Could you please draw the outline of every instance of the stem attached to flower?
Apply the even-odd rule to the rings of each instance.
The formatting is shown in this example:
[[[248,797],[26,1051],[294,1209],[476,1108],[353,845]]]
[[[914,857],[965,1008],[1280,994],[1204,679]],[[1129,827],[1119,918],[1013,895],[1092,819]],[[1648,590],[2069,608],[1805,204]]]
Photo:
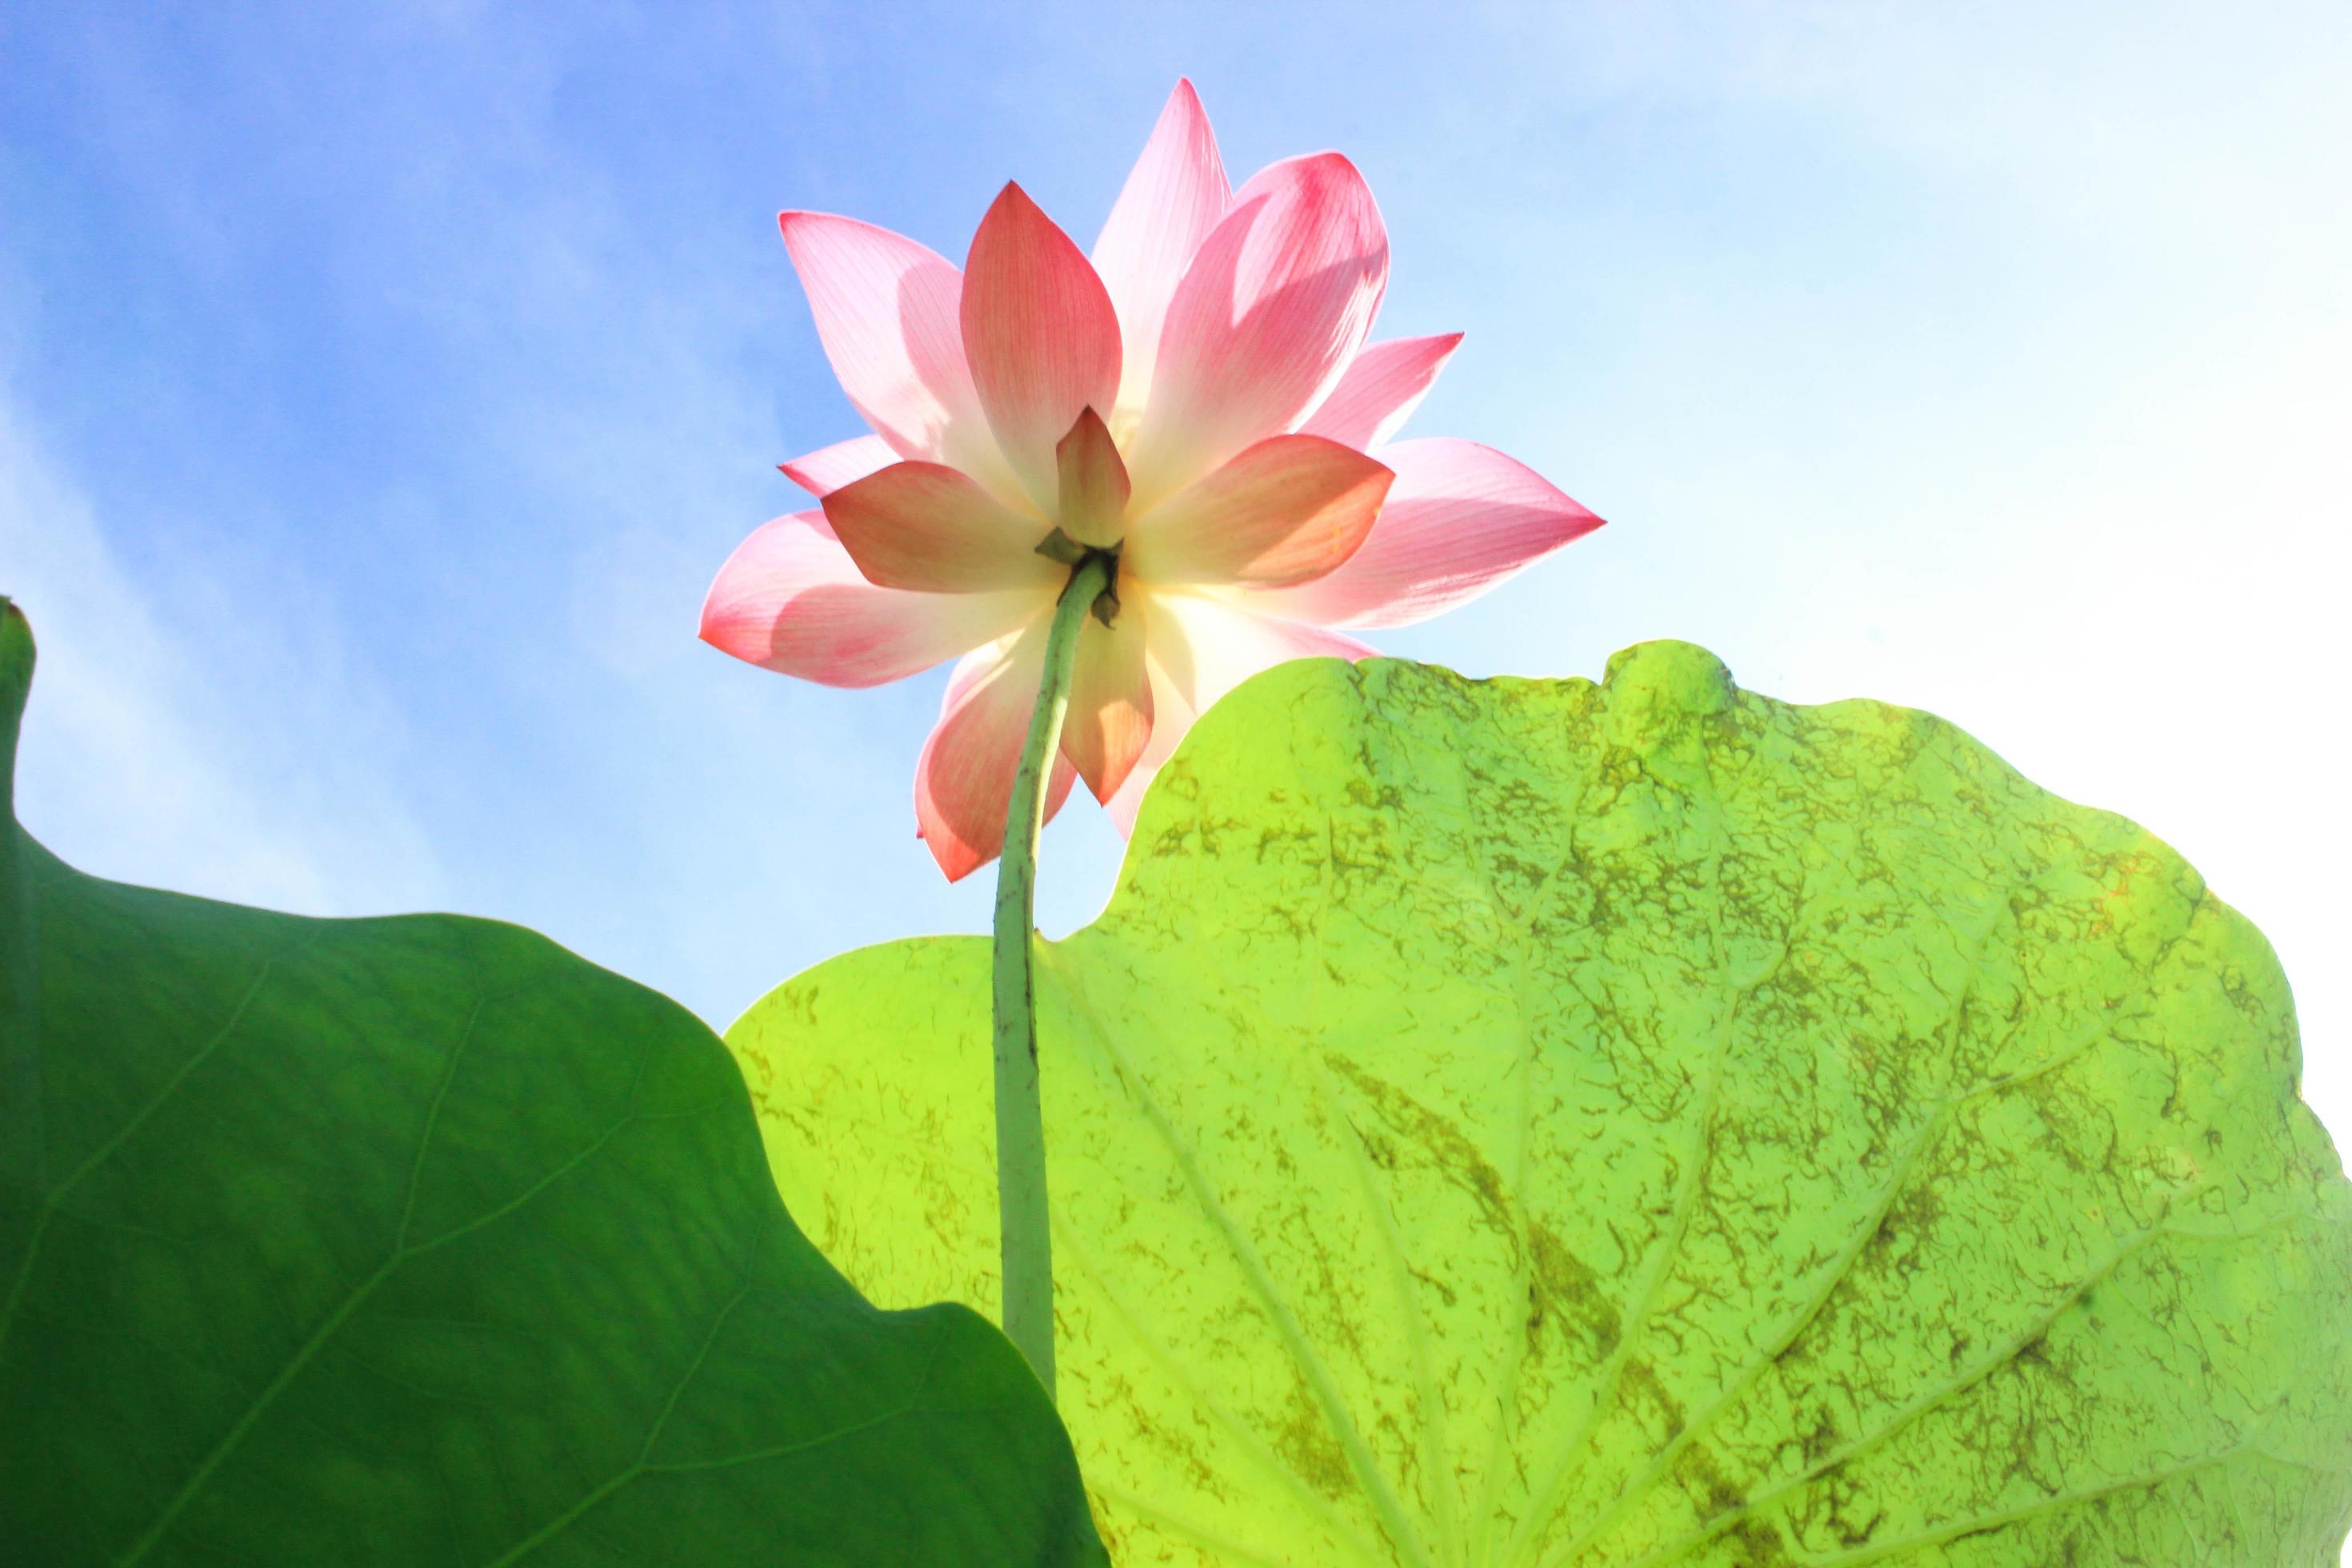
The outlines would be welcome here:
[[[1033,945],[1036,846],[1042,822],[1045,788],[1065,721],[1079,631],[1089,610],[1113,587],[1117,562],[1108,554],[1090,552],[1076,563],[1054,613],[1045,653],[1044,670],[1010,799],[993,913],[993,1043],[1003,1328],[1051,1398],[1055,1391],[1052,1256],[1035,1022]]]

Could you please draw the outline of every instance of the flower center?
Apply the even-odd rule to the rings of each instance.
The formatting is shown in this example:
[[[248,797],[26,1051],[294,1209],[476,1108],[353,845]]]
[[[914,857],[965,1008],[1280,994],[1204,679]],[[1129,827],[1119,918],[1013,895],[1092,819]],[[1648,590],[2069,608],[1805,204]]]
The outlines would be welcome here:
[[[1091,613],[1107,627],[1112,626],[1120,606],[1118,593],[1122,543],[1103,547],[1086,545],[1072,538],[1057,524],[1034,549],[1035,553],[1068,566],[1073,580],[1088,563],[1098,559],[1108,563],[1107,585],[1096,597]]]

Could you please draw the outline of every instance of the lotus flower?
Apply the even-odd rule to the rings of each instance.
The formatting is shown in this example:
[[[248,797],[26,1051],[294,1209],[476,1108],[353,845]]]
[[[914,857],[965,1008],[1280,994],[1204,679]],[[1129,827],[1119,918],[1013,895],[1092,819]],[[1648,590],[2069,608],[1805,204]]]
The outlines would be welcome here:
[[[1006,185],[978,226],[962,271],[917,242],[848,217],[791,210],[779,220],[831,365],[872,432],[781,465],[822,507],[769,521],[721,567],[703,609],[701,637],[723,651],[778,671],[845,688],[887,683],[961,655],[916,771],[919,830],[945,875],[955,880],[997,856],[1054,604],[1085,551],[1118,551],[1116,581],[1080,635],[1068,713],[1045,811],[1057,810],[1076,775],[1128,831],[1144,787],[1196,716],[1250,673],[1298,656],[1360,658],[1374,651],[1341,630],[1403,626],[1462,604],[1601,521],[1513,458],[1464,439],[1391,440],[1457,345],[1458,333],[1366,343],[1387,279],[1386,231],[1366,184],[1347,158],[1328,152],[1277,162],[1233,190],[1192,84],[1180,81],[1088,257],[1014,184]]]

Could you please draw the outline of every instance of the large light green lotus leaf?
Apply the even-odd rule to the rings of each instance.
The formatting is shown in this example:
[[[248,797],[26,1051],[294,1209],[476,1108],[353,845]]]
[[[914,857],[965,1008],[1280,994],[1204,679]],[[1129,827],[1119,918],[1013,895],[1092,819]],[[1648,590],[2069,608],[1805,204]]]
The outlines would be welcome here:
[[[2352,1503],[2352,1194],[2299,1094],[2289,991],[2264,942],[2167,847],[2127,822],[2053,798],[1945,722],[1866,701],[1800,709],[1739,691],[1707,654],[1662,643],[1621,655],[1605,683],[1465,679],[1408,663],[1296,663],[1256,680],[1210,714],[1152,792],[1109,912],[1046,953],[1040,987],[1063,1365],[1062,1401],[1115,1559],[1124,1563],[2005,1566],[2332,1564]],[[996,1302],[984,945],[929,940],[832,961],[766,998],[732,1030],[786,1198],[832,1258],[878,1300]]]
[[[961,1306],[886,1314],[861,1300],[793,1228],[769,1180],[740,1079],[718,1040],[681,1009],[520,929],[446,916],[325,922],[110,884],[74,873],[0,816],[0,1563],[54,1568],[82,1564],[947,1564],[1100,1561],[1068,1446],[1034,1382],[1002,1336]],[[21,616],[0,607],[0,731],[12,753],[31,657]]]

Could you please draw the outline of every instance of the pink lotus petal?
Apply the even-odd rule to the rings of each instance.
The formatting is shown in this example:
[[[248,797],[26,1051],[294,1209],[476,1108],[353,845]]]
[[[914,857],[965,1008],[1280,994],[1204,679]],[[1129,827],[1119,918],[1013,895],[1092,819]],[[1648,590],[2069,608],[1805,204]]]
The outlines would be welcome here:
[[[1180,79],[1095,243],[1091,259],[1117,309],[1125,350],[1117,408],[1129,413],[1141,405],[1148,391],[1168,304],[1189,262],[1227,209],[1231,189],[1208,120],[1190,80]]]
[[[1144,752],[1113,795],[1101,803],[1121,836],[1131,837],[1141,801],[1152,780],[1172,754],[1196,715],[1160,666],[1158,655],[1147,648],[1146,664],[1153,709],[1153,727]]]
[[[1129,479],[1113,438],[1100,416],[1091,406],[1084,411],[1056,447],[1059,526],[1076,542],[1107,549],[1120,542],[1130,491]]]
[[[1040,519],[1012,510],[961,471],[935,463],[900,462],[825,495],[824,517],[866,578],[878,586],[934,594],[964,594],[1025,588],[1048,595],[1063,581],[1066,570],[1034,552],[1049,530]]]
[[[826,355],[852,405],[895,452],[905,458],[944,462],[962,469],[1001,492],[1013,489],[1012,475],[990,432],[966,363],[960,317],[962,278],[955,267],[927,247],[883,228],[840,216],[789,210],[779,216],[780,227],[806,293]]]
[[[970,247],[960,312],[962,341],[981,405],[1013,470],[1040,508],[1053,508],[1057,489],[1055,447],[1086,408],[1113,406],[1120,380],[1120,329],[1109,297],[1082,252],[1015,184],[1008,183],[983,219]]]
[[[1012,786],[1043,669],[1046,626],[1043,619],[1022,633],[969,655],[951,677],[941,716],[927,741],[917,768],[915,803],[920,835],[948,880],[959,880],[1000,854]],[[1049,820],[1066,799],[1074,771],[1058,763],[1049,782],[1045,816]]]
[[[1033,592],[938,595],[875,587],[863,576],[819,512],[807,512],[773,520],[751,534],[720,568],[703,605],[699,636],[723,652],[780,672],[834,686],[863,688],[900,679],[1017,630],[1051,601]]]
[[[1456,438],[1427,438],[1388,446],[1380,454],[1397,478],[1370,537],[1348,562],[1327,576],[1295,587],[1250,595],[1250,607],[1318,624],[1363,627],[1398,626],[1427,619],[1490,589],[1543,555],[1601,526],[1602,521],[1517,461],[1482,445]]]
[[[1381,463],[1352,448],[1318,436],[1281,435],[1261,440],[1129,526],[1123,561],[1140,581],[1154,584],[1235,584],[1272,586],[1302,583],[1330,572],[1349,559],[1371,531],[1392,478]]]
[[[1376,650],[1350,637],[1317,627],[1257,615],[1212,597],[1161,593],[1150,596],[1147,668],[1150,676],[1153,721],[1150,742],[1134,769],[1105,805],[1122,835],[1131,833],[1142,795],[1199,715],[1244,680],[1264,669],[1299,658],[1334,657],[1351,661],[1376,655]]]
[[[1089,616],[1081,627],[1061,749],[1098,801],[1110,799],[1144,752],[1153,729],[1153,695],[1146,667],[1146,604],[1136,595],[1135,601],[1121,607],[1109,627]]]
[[[1331,392],[1299,427],[1302,433],[1318,435],[1365,450],[1391,440],[1426,395],[1464,335],[1458,332],[1369,344],[1354,357]]]
[[[779,465],[782,472],[793,482],[818,498],[899,460],[897,452],[878,436],[866,435],[840,442]]]
[[[1154,650],[1186,706],[1195,714],[1202,713],[1234,687],[1263,669],[1299,658],[1335,657],[1352,661],[1377,655],[1375,648],[1340,633],[1264,614],[1220,597],[1178,594],[1153,595],[1150,631]]]
[[[1260,438],[1289,429],[1328,392],[1364,341],[1386,283],[1389,247],[1379,212],[1354,165],[1335,153],[1278,162],[1247,182],[1195,256],[1171,299],[1140,427],[1128,454],[1139,507],[1147,508]]]
[[[966,653],[952,668],[940,702],[941,719],[962,703],[967,693],[977,684],[991,678],[996,665],[1008,657],[1028,629],[1024,627]],[[1076,782],[1076,772],[1066,757],[1057,754],[1048,781],[1045,820],[1050,820],[1060,809]],[[1042,667],[1032,673],[1042,676]],[[923,837],[919,825],[918,837]]]

